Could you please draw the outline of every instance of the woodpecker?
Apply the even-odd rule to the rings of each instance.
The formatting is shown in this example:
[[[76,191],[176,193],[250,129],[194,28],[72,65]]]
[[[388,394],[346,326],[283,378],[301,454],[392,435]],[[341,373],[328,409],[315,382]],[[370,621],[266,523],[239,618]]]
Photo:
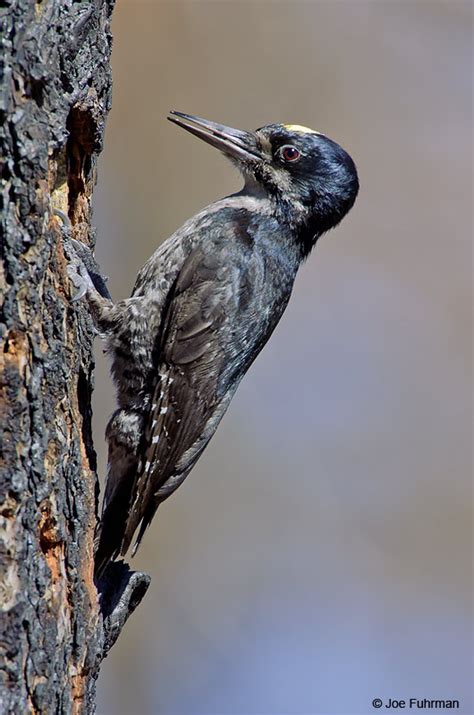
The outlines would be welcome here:
[[[213,436],[239,384],[276,327],[288,303],[297,271],[323,233],[336,226],[353,206],[359,187],[356,167],[349,154],[324,134],[299,125],[269,124],[252,132],[238,130],[174,110],[167,119],[223,152],[239,168],[245,183],[240,191],[210,204],[190,219],[157,249],[138,274],[131,297],[115,303],[98,292],[80,261],[70,265],[70,276],[78,290],[77,297],[85,297],[112,361],[112,372],[117,391],[118,407],[107,424],[108,470],[102,514],[97,537],[96,574],[99,578],[110,561],[127,552],[137,529],[133,557],[159,505],[180,486]]]

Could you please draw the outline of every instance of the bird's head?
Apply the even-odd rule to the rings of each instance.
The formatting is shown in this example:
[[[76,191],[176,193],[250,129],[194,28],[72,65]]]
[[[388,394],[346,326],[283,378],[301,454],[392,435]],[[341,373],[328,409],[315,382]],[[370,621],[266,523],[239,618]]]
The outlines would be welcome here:
[[[170,120],[223,152],[238,166],[245,178],[246,190],[250,192],[264,192],[272,202],[279,218],[289,224],[300,240],[304,254],[308,254],[318,237],[323,233],[338,224],[354,204],[359,188],[357,172],[354,162],[344,149],[323,134],[299,125],[269,124],[252,132],[238,130],[190,115],[171,111]]]

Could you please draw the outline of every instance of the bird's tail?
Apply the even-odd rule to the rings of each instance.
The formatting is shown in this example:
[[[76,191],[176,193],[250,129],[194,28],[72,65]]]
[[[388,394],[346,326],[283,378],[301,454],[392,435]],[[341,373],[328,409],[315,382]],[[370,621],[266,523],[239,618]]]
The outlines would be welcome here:
[[[95,578],[100,579],[109,563],[119,555],[122,543],[124,530],[125,526],[128,501],[124,499],[122,503],[114,499],[107,506],[104,510],[100,521],[97,527],[95,537]]]
[[[130,505],[131,492],[135,477],[136,469],[136,462],[122,460],[108,476],[105,493],[102,515],[95,534],[95,579],[100,579],[110,562],[116,558],[122,550]]]

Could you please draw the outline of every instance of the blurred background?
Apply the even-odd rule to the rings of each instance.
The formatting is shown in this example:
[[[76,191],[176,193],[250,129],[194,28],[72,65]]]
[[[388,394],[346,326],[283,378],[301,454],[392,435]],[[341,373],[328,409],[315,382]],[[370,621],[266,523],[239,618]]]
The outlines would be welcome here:
[[[299,275],[290,306],[272,339],[247,375],[209,448],[181,489],[161,508],[132,566],[152,575],[152,587],[103,666],[99,683],[98,715],[306,715],[371,713],[371,699],[459,699],[464,715],[474,713],[471,685],[472,652],[471,373],[472,3],[453,0],[371,1],[162,1],[119,0],[114,13],[113,104],[100,165],[94,217],[98,232],[97,253],[115,299],[129,296],[137,272],[157,246],[202,206],[242,186],[235,169],[211,148],[166,121],[166,112],[174,108],[244,129],[275,122],[304,124],[328,134],[349,151],[358,165],[362,189],[355,207],[339,228],[324,237]],[[94,422],[102,476],[105,472],[104,428],[115,403],[112,386],[98,343]]]

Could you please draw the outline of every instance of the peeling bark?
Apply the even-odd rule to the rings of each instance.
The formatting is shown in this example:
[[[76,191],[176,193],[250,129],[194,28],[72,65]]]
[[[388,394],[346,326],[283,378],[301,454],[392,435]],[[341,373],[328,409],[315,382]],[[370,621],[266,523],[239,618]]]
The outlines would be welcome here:
[[[0,712],[5,713],[83,713],[94,712],[95,681],[101,661],[118,636],[125,620],[145,594],[150,579],[144,574],[132,573],[124,563],[113,564],[98,592],[93,580],[93,539],[97,516],[98,483],[91,429],[91,395],[93,386],[92,323],[84,305],[71,304],[64,246],[65,230],[53,211],[58,208],[70,217],[74,238],[92,247],[94,242],[90,226],[91,199],[111,94],[110,52],[111,48],[110,19],[114,0],[35,0],[3,0],[0,4],[2,54],[0,154],[2,158],[2,290],[0,367],[2,451],[0,482]]]

